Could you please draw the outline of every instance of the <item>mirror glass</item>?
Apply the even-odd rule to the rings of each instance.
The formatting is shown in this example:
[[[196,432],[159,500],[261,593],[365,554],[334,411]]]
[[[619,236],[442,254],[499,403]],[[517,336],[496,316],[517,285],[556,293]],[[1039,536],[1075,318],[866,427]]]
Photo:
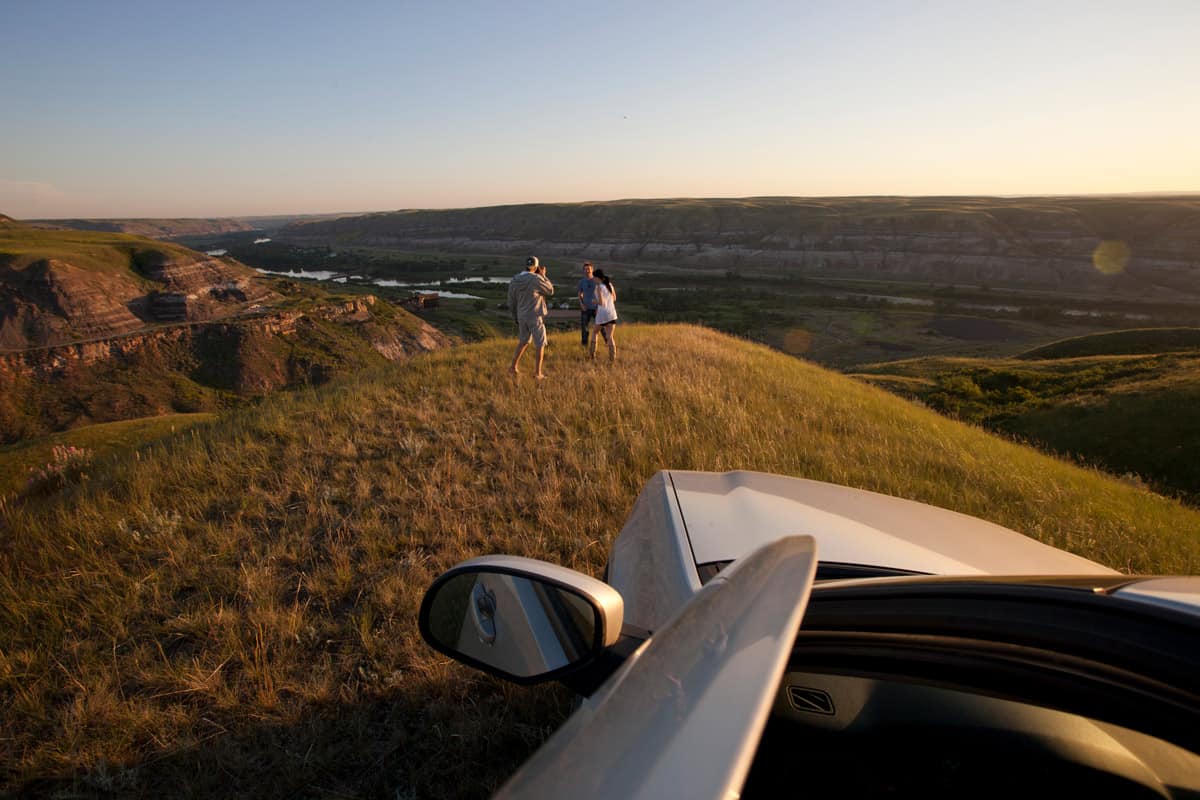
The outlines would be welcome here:
[[[532,578],[483,571],[458,574],[439,586],[428,607],[427,629],[432,637],[448,651],[466,656],[515,677],[530,678],[576,663],[591,655],[595,639],[597,612],[588,600],[568,590]]]

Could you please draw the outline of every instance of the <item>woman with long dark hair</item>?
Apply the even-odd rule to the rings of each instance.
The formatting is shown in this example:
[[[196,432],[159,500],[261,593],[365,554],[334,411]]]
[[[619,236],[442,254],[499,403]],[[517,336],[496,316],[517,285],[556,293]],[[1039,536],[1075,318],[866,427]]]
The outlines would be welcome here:
[[[618,317],[615,306],[616,292],[610,278],[602,270],[596,269],[593,274],[593,281],[596,285],[596,294],[597,304],[595,320],[595,330],[591,339],[589,352],[590,358],[595,359],[598,339],[603,336],[608,348],[610,362],[615,361],[616,349],[614,334],[615,324]]]

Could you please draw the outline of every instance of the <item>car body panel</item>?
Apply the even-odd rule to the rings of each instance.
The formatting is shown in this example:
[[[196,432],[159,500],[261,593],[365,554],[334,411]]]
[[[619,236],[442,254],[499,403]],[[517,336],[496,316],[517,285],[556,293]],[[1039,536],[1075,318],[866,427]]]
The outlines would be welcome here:
[[[702,798],[736,797],[743,783],[776,694],[816,572],[816,545],[811,537],[785,537],[748,556],[706,585],[679,614],[669,621],[605,685],[602,690],[576,712],[501,790],[497,797],[646,798],[675,797]]]
[[[1148,578],[1132,582],[1116,590],[1113,594],[1124,599],[1139,601],[1200,616],[1200,577],[1195,576],[1168,577]]]
[[[875,566],[941,575],[1001,574],[1014,575],[1115,574],[1110,568],[1041,543],[1018,532],[970,516],[913,501],[867,491],[815,481],[747,471],[713,473],[672,470],[669,476],[696,564],[735,560],[777,537],[788,535],[811,535],[817,539],[822,561]]]
[[[612,547],[606,580],[624,599],[624,622],[648,631],[656,631],[702,588],[668,471],[660,471],[647,482]]]
[[[913,501],[817,481],[746,471],[718,473],[673,470],[656,473],[645,485],[610,551],[607,580],[625,599],[625,623],[653,632],[687,603],[703,586],[696,566],[736,560],[783,535],[812,535],[818,542],[822,561],[940,575],[1110,575],[1118,573],[1100,564],[1041,543],[1015,531],[970,516]]]

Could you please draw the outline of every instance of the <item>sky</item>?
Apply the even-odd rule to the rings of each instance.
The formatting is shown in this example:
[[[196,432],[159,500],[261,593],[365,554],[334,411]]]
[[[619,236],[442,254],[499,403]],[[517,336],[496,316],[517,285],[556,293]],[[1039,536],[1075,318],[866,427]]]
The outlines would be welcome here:
[[[1200,191],[1200,0],[880,2],[664,1],[434,2],[231,2],[0,0],[0,212],[17,218],[222,216],[314,213],[663,197],[910,195],[1017,195]]]

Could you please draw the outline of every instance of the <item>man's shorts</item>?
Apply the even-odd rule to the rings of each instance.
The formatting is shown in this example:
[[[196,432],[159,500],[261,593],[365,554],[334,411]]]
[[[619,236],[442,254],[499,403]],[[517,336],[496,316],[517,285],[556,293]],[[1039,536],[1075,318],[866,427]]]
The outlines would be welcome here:
[[[519,345],[525,344],[531,340],[536,347],[540,348],[545,346],[547,341],[547,336],[542,317],[538,316],[533,318],[524,318],[519,320]]]

